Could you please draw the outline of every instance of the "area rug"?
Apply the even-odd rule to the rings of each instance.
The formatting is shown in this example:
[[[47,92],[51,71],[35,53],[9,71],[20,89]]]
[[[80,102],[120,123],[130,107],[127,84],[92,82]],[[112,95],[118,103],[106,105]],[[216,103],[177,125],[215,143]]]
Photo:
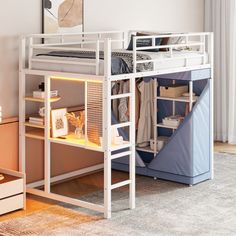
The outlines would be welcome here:
[[[52,206],[48,208],[28,215],[24,217],[20,217],[15,219],[6,221],[0,224],[0,236],[15,236],[38,235],[47,235],[58,229],[62,228],[64,229],[72,227],[75,225],[79,226],[81,224],[90,222],[94,222],[99,219],[99,217],[83,214],[82,214],[77,211],[60,206]],[[64,235],[67,235],[65,230]]]
[[[184,235],[201,235],[205,236],[214,235],[236,235],[236,156],[220,154],[215,154],[215,180],[207,181],[192,187],[167,181],[159,180],[156,181],[151,178],[141,176],[137,176],[137,207],[133,210],[128,210],[128,193],[127,188],[116,190],[112,193],[113,203],[113,208],[112,219],[108,220],[103,219],[101,214],[93,214],[80,208],[63,205],[53,206],[49,209],[43,210],[27,216],[5,221],[0,224],[0,235],[9,236],[27,236],[31,235],[54,236],[81,236],[99,235],[104,236],[139,236],[143,235],[147,236],[162,235]],[[102,201],[102,192],[100,191],[88,195],[84,198],[98,203]]]

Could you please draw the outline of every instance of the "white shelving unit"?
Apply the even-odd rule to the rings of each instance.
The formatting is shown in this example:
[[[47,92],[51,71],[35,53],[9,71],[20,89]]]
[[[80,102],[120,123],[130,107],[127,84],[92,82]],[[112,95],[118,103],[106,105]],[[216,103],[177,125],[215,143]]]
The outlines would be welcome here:
[[[105,218],[111,218],[111,194],[112,190],[128,185],[129,187],[129,209],[135,209],[135,96],[135,78],[133,74],[123,77],[111,76],[111,48],[112,40],[107,38],[102,41],[104,48],[104,75],[100,76],[98,67],[95,75],[87,75],[39,70],[35,70],[31,68],[31,64],[33,55],[33,49],[39,47],[34,44],[35,39],[51,37],[50,35],[31,35],[21,38],[20,55],[20,59],[19,104],[20,110],[19,114],[20,122],[20,170],[25,173],[26,169],[26,138],[41,140],[44,142],[44,180],[27,185],[27,192],[36,195],[86,208],[103,213]],[[84,139],[76,139],[73,134],[67,134],[66,139],[56,138],[52,138],[50,133],[51,113],[51,103],[59,101],[61,97],[50,98],[51,80],[63,80],[68,82],[75,81],[85,84],[85,135]],[[101,169],[104,168],[104,205],[99,205],[56,194],[51,192],[51,183],[64,180]],[[104,153],[104,163],[94,166],[62,175],[53,177],[51,175],[51,145],[53,143],[85,149]],[[102,85],[102,145],[91,142],[88,137],[88,117],[89,113],[88,106],[89,85],[96,84]],[[130,108],[129,122],[115,125],[111,124],[111,101],[121,97],[125,97],[129,98]],[[112,184],[112,176],[111,161],[117,158],[128,156],[130,164],[130,172],[128,180]],[[45,110],[44,125],[36,125],[28,123],[26,112],[26,102],[30,102],[43,103]],[[26,84],[30,79],[29,75],[38,75],[40,79],[44,78],[45,90],[45,99],[39,99],[26,95]],[[118,128],[129,127],[129,141],[125,141],[122,145],[112,145],[112,140],[111,135],[113,127]],[[112,81],[127,79],[130,83],[130,92],[119,96],[111,96],[111,87]],[[97,41],[95,50],[99,52],[100,43]],[[41,186],[45,187],[42,190],[37,189]],[[25,53],[29,47],[29,55]],[[118,154],[113,154],[113,151],[118,151]],[[81,46],[85,44],[85,42],[81,42]],[[100,34],[96,34],[100,39]],[[94,91],[95,96],[97,91]]]
[[[178,127],[170,126],[166,125],[162,123],[157,123],[158,109],[157,104],[157,100],[171,101],[173,105],[172,114],[172,115],[176,115],[175,111],[176,109],[176,104],[174,103],[178,102],[189,103],[189,112],[191,112],[193,105],[197,100],[198,98],[197,96],[193,96],[193,83],[191,80],[189,83],[189,97],[185,97],[183,96],[175,98],[165,97],[161,96],[157,96],[157,81],[155,78],[154,83],[154,103],[153,101],[154,107],[154,138],[153,136],[154,142],[154,149],[151,149],[150,146],[144,148],[138,147],[136,147],[136,150],[149,153],[153,153],[154,157],[157,153],[158,155],[159,150],[156,149],[158,136],[157,128],[164,128],[173,130],[173,132],[178,129]],[[175,84],[175,81],[173,81],[173,84]]]

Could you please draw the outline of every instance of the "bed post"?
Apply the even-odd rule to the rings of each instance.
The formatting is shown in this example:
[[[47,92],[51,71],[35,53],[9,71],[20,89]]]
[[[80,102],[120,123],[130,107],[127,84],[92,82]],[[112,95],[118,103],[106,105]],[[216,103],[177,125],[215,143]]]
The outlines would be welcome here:
[[[136,150],[135,137],[136,133],[135,122],[135,98],[136,82],[135,77],[131,77],[129,81],[130,81],[130,91],[131,95],[130,100],[130,123],[131,121],[130,130],[130,141],[131,145],[130,149],[131,153],[129,157],[129,177],[130,181],[129,192],[130,192],[129,197],[129,207],[130,209],[134,209],[136,204],[135,203],[136,187],[136,182],[135,178],[136,174]]]
[[[210,57],[211,72],[210,85],[210,113],[211,119],[210,117],[211,122],[210,133],[210,141],[211,145],[210,149],[211,161],[211,179],[214,179],[214,34],[211,32],[208,39],[208,50]]]
[[[45,89],[45,104],[44,102],[45,108],[45,120],[44,147],[44,189],[45,187],[44,191],[47,193],[50,193],[51,177],[51,162],[50,139],[50,118],[51,110],[50,89],[51,80],[50,76],[46,76],[44,77]]]
[[[25,81],[26,77],[24,69],[25,69],[26,51],[26,40],[25,36],[20,38],[19,47],[19,168],[20,172],[26,173],[25,172],[25,129],[24,125],[25,119],[25,102],[24,98],[25,94]]]
[[[104,71],[103,94],[103,138],[104,158],[104,217],[107,218],[111,218],[111,77],[111,39],[106,38],[104,41]]]

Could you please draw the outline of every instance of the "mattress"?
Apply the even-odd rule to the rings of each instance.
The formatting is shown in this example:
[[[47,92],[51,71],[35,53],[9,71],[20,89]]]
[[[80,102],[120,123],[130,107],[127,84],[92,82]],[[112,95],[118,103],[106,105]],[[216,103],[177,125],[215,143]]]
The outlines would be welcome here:
[[[96,74],[96,66],[72,64],[74,62],[91,63],[95,63],[95,59],[78,58],[66,57],[62,57],[43,55],[38,56],[34,56],[31,63],[32,69],[51,71],[64,72],[86,74]],[[180,51],[173,51],[173,56],[171,59],[169,52],[138,52],[146,56],[147,56],[151,59],[157,60],[151,64],[153,65],[146,70],[141,69],[137,71],[141,71],[156,70],[154,71],[165,69],[172,69],[186,66],[186,58],[187,60],[187,66],[195,66],[202,65],[203,57],[199,57],[201,54],[197,51],[187,51],[184,50]],[[104,75],[104,60],[100,60],[99,69],[99,75]],[[118,53],[123,53],[132,55],[132,51],[122,50],[117,50]],[[208,55],[206,52],[204,55],[206,64],[208,61]],[[61,61],[60,63],[57,61]]]
[[[173,51],[173,56],[174,57],[170,58],[170,53],[168,52],[145,52],[145,54],[149,55],[151,58],[156,60],[153,64],[153,70],[158,71],[156,70],[175,68],[181,67],[185,67],[186,65],[186,58],[187,60],[187,65],[190,66],[195,66],[202,65],[203,61],[203,55],[200,52],[196,51],[192,51],[182,50],[180,51]],[[205,61],[207,64],[209,60],[207,53],[204,54]]]

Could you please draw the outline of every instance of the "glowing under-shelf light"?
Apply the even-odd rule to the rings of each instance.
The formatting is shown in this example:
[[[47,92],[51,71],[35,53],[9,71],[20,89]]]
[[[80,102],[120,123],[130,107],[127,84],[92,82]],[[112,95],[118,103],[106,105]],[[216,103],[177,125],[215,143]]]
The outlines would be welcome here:
[[[71,81],[80,82],[84,82],[88,81],[87,82],[97,83],[101,83],[104,81],[98,80],[89,80],[78,78],[61,77],[49,77],[53,80],[65,80],[69,81],[67,80]]]

